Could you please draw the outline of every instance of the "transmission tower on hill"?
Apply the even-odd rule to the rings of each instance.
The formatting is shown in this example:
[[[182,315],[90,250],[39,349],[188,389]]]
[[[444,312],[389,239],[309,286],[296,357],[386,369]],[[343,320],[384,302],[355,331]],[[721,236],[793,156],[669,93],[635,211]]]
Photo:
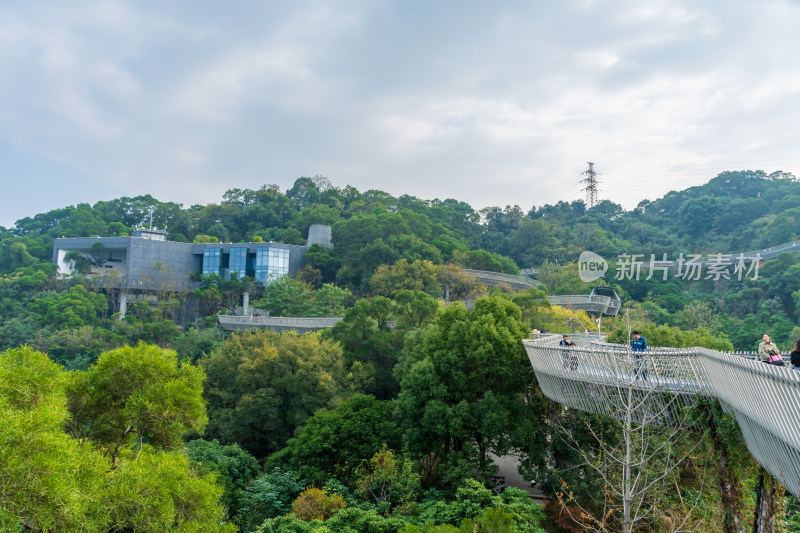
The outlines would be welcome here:
[[[586,191],[586,199],[587,207],[590,208],[597,204],[597,200],[598,188],[597,189],[598,182],[596,177],[596,173],[593,168],[593,162],[588,162],[589,167],[588,170],[583,172],[587,177],[580,182],[586,184],[585,188],[581,190]]]

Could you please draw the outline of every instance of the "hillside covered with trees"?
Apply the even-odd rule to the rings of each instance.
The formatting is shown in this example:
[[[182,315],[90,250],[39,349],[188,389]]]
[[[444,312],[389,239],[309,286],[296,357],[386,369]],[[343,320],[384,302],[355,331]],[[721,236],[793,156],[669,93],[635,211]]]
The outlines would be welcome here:
[[[565,409],[543,397],[521,343],[534,330],[581,332],[598,326],[586,313],[550,305],[546,295],[589,293],[592,284],[580,281],[576,261],[588,249],[609,260],[609,273],[595,283],[613,286],[623,299],[624,314],[653,346],[702,346],[723,350],[753,350],[766,330],[787,354],[800,334],[800,253],[785,253],[760,265],[757,279],[616,279],[615,264],[621,254],[736,254],[800,239],[800,183],[791,174],[744,171],[722,173],[704,185],[671,193],[627,211],[608,199],[589,209],[581,201],[521,209],[518,205],[477,210],[458,200],[428,200],[335,186],[324,177],[300,178],[284,193],[276,186],[229,190],[218,204],[184,206],[144,196],[71,206],[21,219],[11,228],[0,228],[0,506],[0,529],[7,531],[165,531],[236,531],[289,532],[579,531],[560,507],[576,501],[590,513],[601,513],[604,478],[580,467],[578,456],[564,435],[588,449],[598,444],[581,428],[601,428],[609,441],[622,438],[602,417]],[[130,305],[124,318],[117,313],[119,293],[91,273],[91,258],[75,258],[75,273],[60,279],[52,262],[54,240],[59,237],[126,236],[152,215],[153,224],[168,231],[168,240],[183,242],[279,242],[304,245],[311,224],[331,225],[334,248],[310,247],[299,273],[262,287],[251,279],[200,278],[192,293],[163,289]],[[768,498],[775,532],[800,522],[797,503],[749,457],[734,419],[713,402],[695,412],[703,429],[681,441],[690,458],[663,481],[670,491],[653,491],[659,508],[641,531],[669,531],[677,517],[690,517],[697,531],[748,531],[757,498]],[[275,315],[344,318],[330,330],[302,335],[261,331],[227,334],[218,330],[216,315],[238,307],[246,291],[252,306]],[[495,495],[484,483],[496,470],[492,456],[519,455],[521,474],[539,483],[548,499],[544,510],[516,488]],[[519,274],[521,268],[537,268],[541,287],[523,291],[482,285],[463,269]],[[628,325],[622,317],[601,322],[611,340],[626,341]]]

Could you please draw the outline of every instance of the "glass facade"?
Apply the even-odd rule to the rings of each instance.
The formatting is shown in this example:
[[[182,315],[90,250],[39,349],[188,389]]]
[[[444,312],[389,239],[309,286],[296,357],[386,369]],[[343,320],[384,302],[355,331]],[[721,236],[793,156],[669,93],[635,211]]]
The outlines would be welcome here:
[[[217,247],[205,247],[203,251],[202,272],[204,276],[215,274],[222,276],[228,279],[242,279],[249,273],[254,276],[257,281],[263,284],[268,284],[273,281],[289,274],[289,265],[290,249],[266,246],[256,248],[255,253],[248,253],[248,248],[244,246],[234,246],[227,250]]]
[[[230,249],[228,273],[228,278],[231,279],[235,278],[240,280],[244,278],[246,274],[247,260],[247,247],[235,247]]]
[[[261,247],[256,250],[256,256],[254,265],[255,279],[261,283],[268,284],[277,279],[288,274],[289,270],[289,250],[281,248],[273,248]]]
[[[280,248],[269,248],[269,274],[268,281],[270,282],[280,278],[288,274],[289,268],[289,250]]]
[[[267,283],[268,277],[268,266],[269,248],[263,247],[256,248],[256,257],[254,265],[254,276],[257,281],[263,283]]]
[[[221,252],[221,248],[214,248],[208,247],[204,249],[203,258],[202,273],[204,276],[212,274],[216,274],[219,275],[220,270]]]

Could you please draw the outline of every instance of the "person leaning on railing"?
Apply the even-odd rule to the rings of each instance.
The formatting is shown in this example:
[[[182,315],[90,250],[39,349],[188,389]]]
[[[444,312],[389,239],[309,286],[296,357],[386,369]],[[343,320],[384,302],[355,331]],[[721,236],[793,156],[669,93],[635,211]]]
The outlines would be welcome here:
[[[572,351],[563,354],[563,367],[574,371],[577,367],[578,362],[577,359],[577,355]],[[565,334],[559,344],[562,347],[574,347],[577,345],[575,343],[569,340],[567,335]]]
[[[770,340],[769,334],[765,333],[762,336],[762,341],[759,345],[758,354],[761,362],[778,366],[783,366],[782,357],[776,344]]]
[[[647,350],[647,344],[645,338],[640,335],[639,331],[632,331],[633,338],[631,340],[631,349],[634,354],[633,354],[635,365],[634,373],[637,380],[641,377],[644,379],[648,379],[648,375],[646,363],[644,359],[644,351]]]
[[[790,355],[790,361],[792,365],[793,370],[800,371],[800,339],[798,339],[794,348]]]

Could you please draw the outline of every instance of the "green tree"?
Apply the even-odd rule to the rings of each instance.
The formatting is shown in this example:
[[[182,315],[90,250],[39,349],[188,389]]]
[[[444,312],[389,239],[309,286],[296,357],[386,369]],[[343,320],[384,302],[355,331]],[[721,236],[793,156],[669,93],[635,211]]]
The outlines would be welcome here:
[[[419,291],[401,290],[395,294],[395,313],[397,317],[397,328],[403,330],[417,329],[434,319],[440,307],[438,302],[427,293]]]
[[[179,452],[154,451],[148,446],[136,459],[122,461],[108,475],[110,479],[103,499],[111,519],[109,531],[234,533],[238,528],[225,520],[225,511],[220,502],[224,490],[215,483],[213,474],[200,475],[192,470],[187,457]]]
[[[395,307],[392,301],[385,297],[377,296],[370,301],[359,300],[345,312],[343,319],[324,335],[339,342],[343,349],[348,364],[361,363],[366,371],[372,378],[372,382],[365,392],[372,394],[381,399],[387,399],[395,396],[399,388],[392,372],[403,344],[403,331],[392,330],[390,322],[395,312]],[[400,321],[406,321],[405,317]]]
[[[403,509],[413,503],[420,488],[420,477],[410,459],[398,456],[384,444],[368,461],[363,463],[358,472],[357,486],[365,500],[374,502],[382,511],[387,512],[392,507]]]
[[[476,299],[474,312],[469,312],[458,302],[441,311],[433,324],[409,340],[398,370],[401,380],[398,413],[411,448],[415,453],[442,458],[438,476],[446,476],[446,468],[455,469],[452,483],[475,467],[482,476],[493,471],[487,453],[503,455],[515,447],[524,448],[535,457],[536,441],[540,440],[532,430],[539,422],[542,400],[533,390],[534,377],[520,342],[529,332],[521,320],[519,308],[507,299],[495,297]]]
[[[306,487],[305,481],[292,471],[274,468],[268,473],[262,474],[252,481],[238,496],[238,502],[239,512],[237,516],[237,522],[244,531],[253,531],[267,519],[285,515],[291,511],[292,503]]]
[[[438,531],[430,526],[437,524],[461,524],[460,528],[445,529],[441,531],[467,532],[474,531],[497,531],[543,533],[539,525],[543,518],[540,507],[532,502],[526,492],[515,488],[508,488],[499,496],[495,496],[479,482],[468,478],[456,491],[455,497],[452,501],[440,500],[428,500],[421,503],[422,508],[417,520],[426,526],[408,526],[401,531],[405,533],[430,532]],[[486,516],[487,511],[507,515],[508,518],[501,516]],[[502,523],[500,528],[488,528],[490,524]]]
[[[442,287],[438,280],[438,267],[430,261],[416,260],[410,264],[406,259],[401,259],[393,265],[380,265],[370,279],[370,286],[376,295],[392,297],[402,290],[424,291],[437,299],[442,296]]]
[[[453,253],[453,260],[465,268],[471,269],[504,273],[516,275],[519,274],[519,269],[512,259],[496,253],[483,250],[460,251],[456,250]]]
[[[352,294],[349,290],[326,283],[317,289],[313,289],[307,284],[297,279],[284,276],[264,288],[263,297],[253,303],[254,307],[265,309],[273,316],[321,317],[336,316],[342,316],[345,310],[345,306],[352,298]]]
[[[321,192],[313,178],[307,177],[299,177],[294,183],[291,188],[286,191],[286,196],[293,200],[297,208],[302,210],[311,207],[319,201]]]
[[[11,531],[36,530],[40,531],[93,529],[98,531],[104,524],[103,509],[95,502],[102,498],[104,486],[103,478],[107,462],[91,449],[86,449],[63,432],[63,425],[68,416],[64,394],[67,375],[43,354],[28,347],[23,347],[0,353],[0,486],[3,496],[0,506],[0,530]]]
[[[175,349],[181,359],[187,358],[195,363],[200,359],[208,356],[219,346],[224,342],[224,337],[215,326],[203,329],[199,328],[186,328],[182,335],[173,340],[170,344],[170,348]]]
[[[700,346],[721,351],[733,351],[733,346],[727,338],[715,338],[706,328],[699,328],[690,332],[684,331],[678,328],[665,325],[658,326],[646,321],[638,321],[636,327],[647,340],[648,346],[657,347],[687,347]],[[628,340],[628,328],[621,324],[609,335],[609,341],[626,344]]]
[[[330,406],[348,394],[351,382],[348,378],[340,345],[313,334],[299,336],[290,333],[280,334],[269,331],[257,331],[234,335],[209,357],[201,360],[200,364],[208,376],[205,393],[210,421],[205,435],[225,443],[237,442],[257,457],[263,457],[283,447],[286,443],[314,412],[321,408]]]
[[[42,326],[48,326],[56,328],[72,328],[99,324],[101,315],[107,310],[108,303],[104,295],[90,292],[82,285],[75,285],[63,293],[45,296],[35,300],[28,306],[29,310],[37,314],[37,323]]]
[[[221,502],[225,507],[229,517],[235,517],[239,510],[239,493],[247,488],[250,484],[260,473],[260,467],[257,460],[251,455],[242,449],[238,444],[222,445],[217,441],[209,441],[202,439],[196,439],[186,443],[186,455],[190,459],[195,470],[202,474],[214,474],[223,491]]]
[[[13,269],[29,266],[38,262],[37,258],[33,256],[28,252],[27,247],[24,242],[16,242],[10,245],[11,267]]]
[[[292,224],[301,234],[308,237],[309,227],[314,224],[320,224],[332,226],[340,219],[340,215],[339,210],[326,205],[315,205],[304,208],[294,216]]]
[[[284,276],[274,281],[264,288],[263,296],[260,300],[253,302],[254,307],[260,308],[269,312],[273,316],[302,316],[300,309],[303,304],[310,290],[309,286],[302,282],[288,276]]]
[[[268,465],[275,466],[285,465],[300,473],[312,483],[321,485],[329,478],[334,476],[345,482],[353,482],[361,462],[368,460],[385,445],[397,449],[401,444],[401,434],[393,418],[394,402],[378,400],[371,396],[357,394],[350,399],[344,401],[334,409],[319,411],[307,420],[299,434],[288,442],[287,446],[269,459]]]
[[[88,371],[75,375],[67,390],[72,418],[66,425],[71,435],[84,441],[88,439],[102,445],[114,464],[125,446],[134,446],[140,454],[146,442],[157,449],[175,449],[183,445],[182,436],[190,431],[201,432],[205,426],[207,419],[202,395],[203,371],[189,364],[179,364],[175,352],[143,344],[133,347],[128,346],[104,353]]]
[[[219,502],[221,491],[211,476],[199,475],[191,469],[186,458],[179,452],[157,451],[147,444],[137,455],[120,459],[112,470],[102,451],[107,448],[105,443],[71,438],[63,429],[74,421],[69,411],[66,390],[76,378],[67,374],[42,353],[23,347],[0,354],[0,486],[3,496],[0,506],[0,528],[4,531],[124,531],[165,532],[169,531],[226,532],[236,530],[224,521],[224,511]]]
[[[335,249],[326,249],[318,244],[312,244],[303,256],[303,263],[317,269],[322,273],[324,282],[332,282],[336,279],[336,275],[341,265],[341,259]]]

